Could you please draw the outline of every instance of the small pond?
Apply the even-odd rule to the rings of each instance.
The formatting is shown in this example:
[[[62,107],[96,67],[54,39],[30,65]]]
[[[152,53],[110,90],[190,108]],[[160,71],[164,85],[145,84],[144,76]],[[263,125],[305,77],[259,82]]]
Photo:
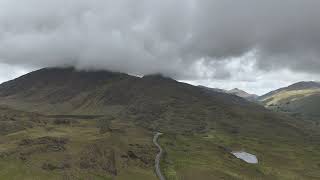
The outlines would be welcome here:
[[[233,155],[240,159],[241,159],[246,162],[252,164],[257,164],[258,162],[258,160],[256,156],[252,154],[242,151],[238,151],[236,152],[231,152]]]

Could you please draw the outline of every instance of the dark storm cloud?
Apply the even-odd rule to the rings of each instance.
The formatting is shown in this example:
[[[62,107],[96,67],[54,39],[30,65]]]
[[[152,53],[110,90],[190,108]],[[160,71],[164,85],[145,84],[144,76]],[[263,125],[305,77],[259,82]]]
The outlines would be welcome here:
[[[174,77],[186,79],[197,78],[203,76],[210,76],[223,79],[229,77],[232,73],[224,71],[222,63],[235,57],[241,57],[249,52],[254,53],[259,68],[270,70],[281,68],[287,68],[303,72],[320,73],[320,20],[320,1],[312,0],[242,0],[238,1],[228,0],[142,0],[135,1],[129,0],[38,0],[22,1],[18,0],[0,0],[0,62],[10,64],[29,66],[34,67],[71,65],[84,69],[108,69],[138,74],[144,74],[161,72]],[[206,71],[212,69],[212,73],[199,72],[199,64],[208,65]]]

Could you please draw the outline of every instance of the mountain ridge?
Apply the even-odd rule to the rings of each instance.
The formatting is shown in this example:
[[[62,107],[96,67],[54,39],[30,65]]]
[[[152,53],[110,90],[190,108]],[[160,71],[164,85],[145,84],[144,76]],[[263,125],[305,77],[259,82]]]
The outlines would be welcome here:
[[[168,179],[176,179],[183,176],[189,179],[213,179],[217,176],[226,179],[289,179],[295,176],[299,179],[308,179],[313,172],[315,179],[319,177],[317,165],[320,161],[315,161],[315,157],[319,157],[318,134],[311,124],[297,120],[286,115],[273,112],[257,104],[235,95],[214,91],[184,83],[163,76],[155,75],[140,77],[106,71],[80,71],[68,68],[51,68],[38,70],[0,85],[0,104],[7,108],[0,108],[0,124],[1,132],[0,165],[5,173],[4,177],[51,179],[74,179],[74,177],[84,177],[88,179],[156,179],[153,167],[156,150],[151,140],[155,132],[164,132],[159,142],[165,151],[161,164],[162,171]],[[256,155],[263,163],[252,166],[232,156],[229,151],[243,149]],[[289,152],[284,157],[283,152]]]
[[[263,99],[274,94],[279,92],[283,90],[299,90],[309,88],[320,88],[320,82],[312,81],[299,81],[301,82],[297,82],[288,86],[277,89],[269,92],[258,97],[260,98],[257,99]]]
[[[275,111],[280,112],[288,113],[296,117],[303,119],[313,120],[320,121],[320,114],[318,108],[320,105],[320,83],[313,81],[303,81],[299,82],[293,84],[286,87],[280,88],[263,95],[258,98],[259,102],[265,106],[265,107]]]
[[[259,96],[255,94],[250,94],[245,91],[238,88],[234,88],[230,90],[221,89],[217,88],[212,88],[200,85],[198,87],[209,90],[210,91],[218,92],[223,93],[231,94],[245,99],[250,101],[255,102],[258,98]]]
[[[140,78],[121,73],[117,73],[106,71],[100,71],[92,72],[80,71],[70,68],[46,68],[33,72],[9,82],[0,85],[0,96],[1,104],[10,106],[21,110],[30,111],[29,107],[33,107],[32,110],[39,113],[60,114],[76,114],[109,115],[122,116],[126,118],[135,119],[141,123],[150,126],[145,122],[155,121],[159,121],[167,123],[183,123],[183,120],[193,122],[198,114],[198,123],[189,127],[185,126],[184,130],[188,130],[205,128],[206,124],[210,123],[207,117],[222,118],[227,118],[233,121],[229,116],[232,114],[237,119],[242,119],[243,113],[252,114],[252,117],[257,116],[257,113],[265,114],[271,117],[276,116],[257,105],[246,101],[236,96],[214,92],[208,93],[201,88],[176,81],[172,79],[157,75],[151,75]],[[177,116],[179,114],[184,114],[184,118]],[[253,108],[257,111],[253,113]],[[211,107],[212,112],[208,111]],[[174,121],[170,120],[173,116]],[[165,125],[161,125],[163,129]]]

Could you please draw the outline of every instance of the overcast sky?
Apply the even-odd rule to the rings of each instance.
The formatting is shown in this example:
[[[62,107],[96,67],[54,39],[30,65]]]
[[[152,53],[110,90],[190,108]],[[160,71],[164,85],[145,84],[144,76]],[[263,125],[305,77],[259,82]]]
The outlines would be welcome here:
[[[253,93],[262,94],[268,91],[302,80],[320,80],[320,1],[314,0],[241,0],[237,1],[231,0],[109,0],[30,0],[26,1],[16,0],[0,0],[0,81],[5,81],[37,68],[52,66],[74,66],[80,69],[103,69],[123,72],[140,75],[155,73],[162,73],[173,78],[194,84],[198,84],[227,89],[238,87]]]

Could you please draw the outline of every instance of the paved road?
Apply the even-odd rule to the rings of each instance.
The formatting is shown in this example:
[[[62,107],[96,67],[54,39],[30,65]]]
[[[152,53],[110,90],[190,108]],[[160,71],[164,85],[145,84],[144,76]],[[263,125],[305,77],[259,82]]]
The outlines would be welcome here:
[[[163,134],[158,132],[154,135],[153,142],[158,149],[159,149],[159,153],[156,155],[155,162],[155,167],[156,173],[159,179],[161,180],[165,180],[165,177],[162,175],[160,167],[160,160],[163,153],[163,149],[161,147],[158,143],[159,142],[157,142],[160,135],[161,135]]]

